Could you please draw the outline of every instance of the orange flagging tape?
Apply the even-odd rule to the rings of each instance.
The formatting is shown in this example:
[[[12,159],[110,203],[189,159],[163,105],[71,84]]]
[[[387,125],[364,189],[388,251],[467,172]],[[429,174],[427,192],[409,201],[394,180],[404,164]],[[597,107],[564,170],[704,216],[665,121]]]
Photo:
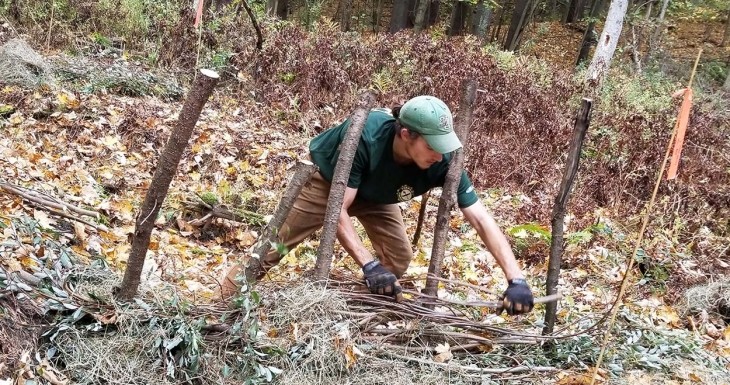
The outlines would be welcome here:
[[[684,97],[678,117],[677,130],[670,166],[667,175],[667,180],[671,180],[676,178],[678,172],[678,168],[684,141],[686,130],[688,126],[689,117],[692,105],[692,88],[687,88],[684,93]]]

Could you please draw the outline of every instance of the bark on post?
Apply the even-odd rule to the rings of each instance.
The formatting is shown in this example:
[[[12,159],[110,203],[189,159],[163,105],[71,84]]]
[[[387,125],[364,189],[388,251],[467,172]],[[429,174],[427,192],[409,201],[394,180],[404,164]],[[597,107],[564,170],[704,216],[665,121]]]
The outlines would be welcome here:
[[[137,292],[146,255],[155,221],[168,191],[171,182],[176,173],[177,167],[194,129],[204,105],[209,98],[219,78],[218,74],[214,71],[203,69],[198,75],[185,101],[175,126],[159,159],[158,164],[141,208],[137,214],[135,230],[132,241],[132,245],[123,280],[116,296],[120,300],[127,301],[132,299]]]
[[[451,208],[456,204],[456,192],[458,187],[463,166],[465,147],[456,151],[450,163],[440,199],[431,257],[428,273],[429,273],[423,293],[432,296],[437,296],[438,282],[436,278],[441,276],[441,267],[445,252],[446,239],[448,233]],[[477,86],[476,81],[470,79],[464,81],[462,85],[462,97],[459,110],[459,115],[455,125],[455,131],[463,145],[467,146],[468,133],[472,120],[473,107],[476,95]]]
[[[552,228],[551,244],[546,283],[546,295],[556,294],[558,282],[563,249],[563,229],[566,206],[579,165],[579,161],[583,142],[590,122],[590,114],[593,100],[583,97],[580,111],[577,116],[565,170],[558,194],[555,199],[551,224]],[[556,316],[557,302],[551,302],[546,304],[545,324],[542,334],[549,334],[553,332]]]
[[[268,254],[271,249],[271,245],[285,221],[293,205],[305,184],[310,180],[312,175],[317,171],[317,166],[308,160],[304,159],[300,159],[285,192],[280,201],[271,219],[261,232],[248,261],[248,266],[243,266],[243,270],[248,281],[252,282],[263,273],[260,259]]]
[[[430,191],[428,191],[422,195],[416,229],[415,230],[413,239],[412,244],[414,247],[417,246],[422,230],[426,212],[428,200],[430,197]]]
[[[335,167],[326,210],[320,242],[318,249],[314,275],[316,280],[326,280],[329,276],[339,218],[343,203],[344,195],[352,166],[353,159],[369,112],[375,101],[374,95],[370,92],[366,92],[360,96],[358,104],[350,119],[350,124],[344,139],[340,146],[338,159]]]

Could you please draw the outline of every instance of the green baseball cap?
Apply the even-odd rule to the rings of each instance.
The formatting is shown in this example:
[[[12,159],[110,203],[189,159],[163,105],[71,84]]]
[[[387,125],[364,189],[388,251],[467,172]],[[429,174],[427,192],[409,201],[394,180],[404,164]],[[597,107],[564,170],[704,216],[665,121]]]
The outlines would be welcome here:
[[[399,120],[402,125],[423,136],[430,147],[435,151],[442,154],[450,153],[462,147],[462,144],[455,133],[453,127],[453,117],[447,105],[439,99],[433,96],[424,95],[415,97],[409,100],[401,107],[399,115]]]

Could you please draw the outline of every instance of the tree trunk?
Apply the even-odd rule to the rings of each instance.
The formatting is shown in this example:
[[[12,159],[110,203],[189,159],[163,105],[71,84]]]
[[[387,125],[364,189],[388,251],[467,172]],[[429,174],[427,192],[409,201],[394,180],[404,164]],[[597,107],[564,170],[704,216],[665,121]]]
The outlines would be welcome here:
[[[558,9],[558,4],[557,0],[548,0],[547,8],[548,18],[550,20],[552,20],[559,14]]]
[[[557,294],[557,289],[563,249],[563,230],[567,202],[578,170],[582,146],[590,121],[590,115],[592,100],[584,97],[575,123],[573,137],[570,147],[565,169],[559,191],[554,203],[551,225],[551,243],[546,284],[546,295]],[[552,334],[556,318],[557,302],[547,302],[543,334]]]
[[[427,295],[437,296],[438,286],[438,281],[432,277],[441,277],[441,265],[444,257],[446,241],[452,209],[456,201],[456,193],[459,183],[463,165],[465,147],[468,143],[468,134],[473,118],[473,108],[476,95],[477,83],[472,78],[462,82],[462,97],[458,115],[455,130],[464,147],[456,151],[450,163],[440,199],[431,257],[426,284],[423,293]],[[434,305],[429,305],[431,309]]]
[[[492,29],[493,30],[492,34],[490,38],[490,42],[493,41],[498,40],[500,32],[504,17],[506,5],[507,5],[507,0],[505,0],[499,8],[499,12],[497,18],[497,27]]]
[[[587,73],[587,80],[595,83],[600,82],[608,69],[614,53],[622,30],[624,18],[626,14],[628,4],[628,0],[612,0],[607,17],[592,60]]]
[[[267,0],[266,10],[269,16],[275,16],[283,20],[287,20],[288,8],[288,0]]]
[[[658,49],[661,36],[665,28],[665,24],[664,22],[666,11],[670,0],[663,0],[662,6],[650,41],[648,56],[652,56],[655,50]]]
[[[408,0],[394,0],[394,6],[393,4],[391,19],[389,32],[394,33],[407,28],[408,22],[409,6],[408,8],[409,2]]]
[[[374,6],[372,12],[372,22],[373,26],[372,31],[376,33],[380,31],[380,24],[382,15],[383,5],[383,0],[374,0]]]
[[[578,66],[585,61],[588,60],[588,56],[591,48],[596,42],[595,33],[595,29],[596,19],[598,15],[599,11],[602,7],[603,0],[594,0],[591,10],[590,15],[590,21],[587,27],[583,37],[578,57],[576,61],[576,66]]]
[[[353,159],[359,143],[364,125],[375,99],[374,95],[370,92],[366,92],[360,96],[358,105],[352,115],[349,126],[340,147],[340,152],[335,167],[326,209],[322,233],[317,253],[314,276],[319,280],[326,280],[329,276],[339,219],[342,208],[344,196],[352,166]]]
[[[469,3],[465,1],[457,1],[454,6],[451,17],[450,21],[450,25],[446,35],[453,36],[461,35],[464,29],[465,22],[468,14]]]
[[[256,46],[257,50],[261,51],[263,44],[263,38],[261,30],[257,21],[250,7],[246,1],[242,1],[241,3],[248,15],[255,30],[257,38],[256,42]]]
[[[191,136],[204,105],[209,98],[219,78],[218,74],[213,71],[203,69],[198,75],[180,113],[176,124],[159,159],[158,164],[141,208],[137,215],[130,254],[122,283],[116,295],[119,300],[128,301],[135,297],[139,285],[152,231],[158,214],[166,196],[171,182],[176,173],[179,162]]]
[[[727,19],[726,17],[723,39],[721,43],[721,47],[727,47],[730,43],[730,10],[728,10],[727,15]],[[664,0],[667,1],[669,0]]]
[[[440,0],[431,0],[429,7],[429,11],[428,26],[430,27],[434,25],[435,25],[438,20],[438,16],[440,5]]]
[[[426,26],[428,10],[430,4],[430,0],[419,0],[418,3],[416,13],[415,24],[414,28],[416,32],[420,32],[424,30]]]
[[[486,37],[486,33],[489,27],[492,15],[492,6],[483,0],[479,0],[475,8],[471,32],[481,40],[484,41]]]
[[[531,0],[516,0],[515,8],[511,20],[510,25],[504,45],[504,50],[509,51],[513,51],[517,48],[521,32],[522,32],[527,15],[528,10],[530,9],[529,5]]]
[[[648,21],[650,20],[653,8],[653,0],[649,0],[646,5],[646,8],[644,18],[647,22]]]
[[[340,4],[343,4],[340,23],[342,32],[348,32],[350,29],[350,23],[352,12],[353,0],[340,0]]]
[[[573,23],[578,21],[583,17],[584,0],[570,0],[567,6],[566,13],[564,19],[564,23]]]

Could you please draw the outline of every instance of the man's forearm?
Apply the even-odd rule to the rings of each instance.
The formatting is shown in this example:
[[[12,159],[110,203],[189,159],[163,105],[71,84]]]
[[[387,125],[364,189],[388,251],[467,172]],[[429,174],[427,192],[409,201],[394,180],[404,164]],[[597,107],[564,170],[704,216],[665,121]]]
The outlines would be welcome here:
[[[501,230],[496,222],[481,203],[482,202],[478,202],[467,208],[462,209],[462,211],[469,222],[476,230],[489,252],[493,255],[503,271],[507,279],[524,278],[524,275],[517,262],[508,240]]]
[[[340,243],[354,260],[362,267],[369,262],[373,261],[374,259],[371,253],[363,244],[360,238],[357,234],[351,219],[343,208],[339,218],[337,232],[337,236]]]

